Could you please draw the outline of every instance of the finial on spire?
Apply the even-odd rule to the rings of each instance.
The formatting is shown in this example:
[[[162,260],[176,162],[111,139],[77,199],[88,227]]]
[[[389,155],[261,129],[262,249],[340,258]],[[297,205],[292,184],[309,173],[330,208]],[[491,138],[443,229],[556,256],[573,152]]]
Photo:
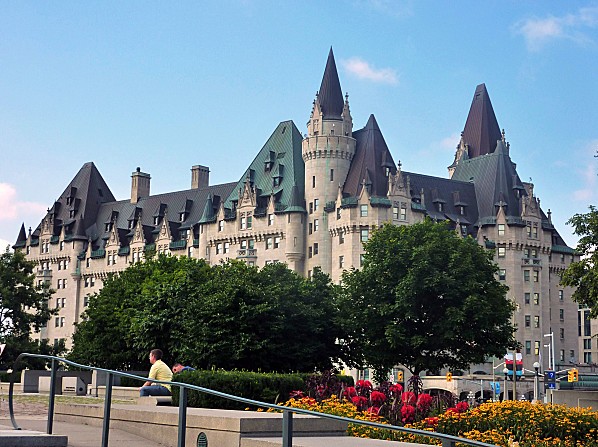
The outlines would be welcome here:
[[[401,170],[402,164],[400,160],[399,159],[397,166],[399,171]]]

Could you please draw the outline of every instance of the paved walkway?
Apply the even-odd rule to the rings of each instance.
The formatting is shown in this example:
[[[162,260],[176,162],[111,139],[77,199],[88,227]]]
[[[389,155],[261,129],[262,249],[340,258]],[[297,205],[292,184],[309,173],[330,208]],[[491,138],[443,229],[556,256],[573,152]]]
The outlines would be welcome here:
[[[101,446],[102,432],[102,427],[97,427],[81,424],[74,424],[54,421],[53,428],[53,434],[68,435],[68,447],[97,447]],[[116,429],[111,429],[109,436],[109,446],[120,447],[160,447],[164,445],[153,442],[139,436]],[[28,416],[28,417],[17,418],[17,423],[24,429],[45,433],[47,423],[45,418]],[[7,445],[2,442],[2,434],[9,434],[19,431],[12,430],[12,426],[9,419],[2,417],[0,419],[0,446]]]

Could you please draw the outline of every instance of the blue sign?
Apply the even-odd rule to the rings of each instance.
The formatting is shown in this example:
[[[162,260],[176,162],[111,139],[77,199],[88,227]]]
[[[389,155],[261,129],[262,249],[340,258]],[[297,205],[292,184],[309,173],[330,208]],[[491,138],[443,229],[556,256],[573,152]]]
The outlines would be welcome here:
[[[550,381],[555,381],[556,379],[556,372],[552,370],[546,370],[544,374],[546,379]]]
[[[500,394],[501,390],[500,382],[491,382],[490,384],[492,389],[495,394]]]
[[[549,382],[548,385],[548,389],[556,389],[556,383],[554,382]]]

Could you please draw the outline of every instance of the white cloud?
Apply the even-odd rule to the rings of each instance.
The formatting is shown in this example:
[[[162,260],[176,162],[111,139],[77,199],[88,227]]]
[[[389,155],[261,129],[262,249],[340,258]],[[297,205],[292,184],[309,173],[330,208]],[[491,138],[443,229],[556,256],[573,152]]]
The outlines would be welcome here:
[[[360,58],[356,57],[342,61],[344,68],[350,73],[361,79],[364,79],[379,83],[384,83],[393,85],[398,83],[398,77],[395,70],[390,68],[376,69],[367,62]]]
[[[442,139],[439,143],[433,145],[449,150],[454,151],[459,143],[460,139],[460,135],[456,133],[454,133]]]
[[[33,216],[37,218],[44,215],[47,208],[47,206],[39,203],[31,202],[22,202],[18,201],[17,192],[13,186],[7,183],[0,183],[0,221],[8,221],[17,219],[18,217],[29,216]]]
[[[530,51],[539,51],[549,40],[563,39],[567,39],[580,44],[588,43],[594,41],[583,32],[590,28],[598,27],[598,7],[587,7],[579,9],[575,14],[569,14],[559,17],[551,16],[543,18],[531,18],[517,22],[513,28],[516,33],[523,35],[527,46]]]

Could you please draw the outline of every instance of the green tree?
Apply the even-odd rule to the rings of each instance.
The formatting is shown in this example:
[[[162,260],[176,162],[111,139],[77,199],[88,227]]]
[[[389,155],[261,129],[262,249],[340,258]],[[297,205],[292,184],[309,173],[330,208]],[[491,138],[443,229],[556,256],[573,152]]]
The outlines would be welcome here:
[[[567,223],[573,226],[574,234],[580,237],[576,250],[581,256],[580,260],[571,263],[563,273],[561,279],[562,285],[576,288],[572,296],[573,300],[586,307],[591,308],[591,318],[598,318],[598,208],[590,205],[588,214],[575,214]]]
[[[349,351],[354,365],[373,367],[377,373],[377,379],[381,380],[394,365],[402,364],[417,376],[422,370],[439,370],[445,367],[460,369],[471,363],[483,362],[490,355],[500,356],[515,344],[511,319],[514,306],[506,297],[507,288],[496,280],[497,267],[493,261],[493,253],[485,250],[472,238],[462,238],[445,223],[434,223],[428,219],[422,223],[406,226],[382,225],[364,245],[365,251],[363,268],[344,273],[341,312],[341,321],[349,337],[342,342]]]
[[[49,309],[48,302],[53,292],[47,283],[36,285],[34,270],[36,264],[27,260],[21,252],[9,252],[7,248],[4,253],[0,254],[0,343],[6,343],[6,348],[0,359],[0,368],[4,369],[11,368],[14,361],[20,353],[25,352],[55,354],[60,352],[60,346],[55,349],[51,348],[45,340],[40,343],[31,339],[30,332],[39,333],[57,309]],[[20,366],[37,367],[43,366],[44,362],[29,359]]]

